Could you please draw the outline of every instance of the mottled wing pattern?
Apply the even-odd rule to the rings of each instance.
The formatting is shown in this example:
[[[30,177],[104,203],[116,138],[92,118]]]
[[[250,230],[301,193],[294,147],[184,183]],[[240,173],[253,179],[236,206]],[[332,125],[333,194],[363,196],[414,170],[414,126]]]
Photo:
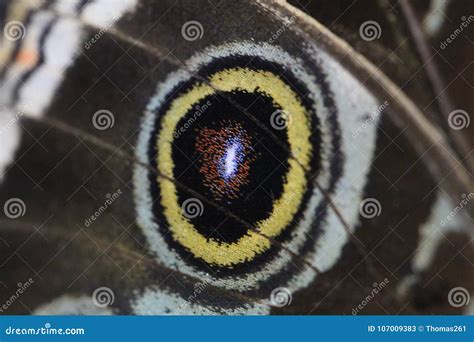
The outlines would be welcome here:
[[[0,8],[0,21],[4,29],[0,51],[0,202],[4,208],[0,221],[1,313],[12,314],[328,314],[466,313],[473,288],[472,187],[456,198],[447,186],[452,170],[436,176],[429,167],[430,148],[421,154],[409,134],[413,124],[402,119],[398,97],[384,97],[365,73],[350,67],[343,56],[336,56],[314,18],[352,45],[347,57],[363,55],[412,99],[441,133],[472,137],[472,125],[453,129],[442,117],[433,91],[399,6],[383,1],[332,1],[283,3],[268,1],[141,1],[135,0],[47,1],[5,1]],[[467,118],[472,110],[470,64],[457,55],[455,46],[433,51],[447,85],[449,96]],[[423,20],[429,41],[434,47],[456,27],[435,16],[440,10],[456,20],[463,1],[452,1],[443,9],[419,5],[413,10]],[[460,34],[455,43],[471,51],[472,29]],[[461,170],[471,154],[455,157]],[[376,36],[363,29],[369,21]]]

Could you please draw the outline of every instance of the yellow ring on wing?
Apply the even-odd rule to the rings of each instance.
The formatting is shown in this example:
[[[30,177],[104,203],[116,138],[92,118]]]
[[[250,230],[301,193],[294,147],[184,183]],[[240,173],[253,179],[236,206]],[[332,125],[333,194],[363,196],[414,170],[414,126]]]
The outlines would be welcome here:
[[[226,92],[237,91],[243,91],[251,93],[260,92],[271,98],[278,107],[291,116],[291,124],[286,128],[291,152],[295,158],[289,158],[288,163],[289,168],[283,186],[282,196],[274,201],[273,210],[269,217],[258,222],[255,227],[261,234],[249,229],[248,233],[235,242],[227,243],[209,239],[197,231],[189,219],[183,216],[181,207],[178,202],[178,196],[175,184],[171,181],[162,177],[157,178],[160,188],[160,199],[173,239],[179,243],[196,257],[201,259],[209,264],[224,267],[231,267],[237,264],[250,261],[258,255],[269,249],[271,244],[267,237],[275,238],[290,224],[300,205],[305,191],[307,181],[304,169],[308,168],[312,153],[312,146],[310,141],[311,129],[309,114],[297,95],[279,76],[267,71],[244,68],[229,68],[215,73],[208,78],[212,86],[197,82],[190,90],[173,100],[169,108],[163,117],[160,132],[156,138],[157,156],[157,163],[159,172],[173,179],[174,163],[172,157],[172,148],[173,134],[179,122],[194,105],[207,96],[215,94],[215,89]]]

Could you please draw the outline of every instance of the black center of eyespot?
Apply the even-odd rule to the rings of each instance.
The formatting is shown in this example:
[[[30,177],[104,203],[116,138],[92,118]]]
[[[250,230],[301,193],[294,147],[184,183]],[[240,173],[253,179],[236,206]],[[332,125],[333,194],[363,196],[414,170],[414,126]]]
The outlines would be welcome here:
[[[271,126],[271,115],[280,109],[269,97],[259,92],[249,93],[241,91],[235,91],[206,97],[194,106],[178,123],[178,127],[189,127],[176,134],[173,144],[172,154],[175,165],[174,174],[179,182],[203,195],[209,200],[221,206],[252,224],[268,217],[273,209],[273,201],[281,196],[285,175],[288,169],[288,151],[283,146],[289,147],[286,129],[274,130]],[[225,242],[234,242],[249,232],[246,227],[224,213],[207,206],[201,216],[193,217],[191,221],[197,230],[206,237]],[[183,203],[189,197],[189,193],[178,191],[179,202]],[[271,130],[285,146],[278,145],[265,130]],[[245,112],[239,109],[245,108]]]

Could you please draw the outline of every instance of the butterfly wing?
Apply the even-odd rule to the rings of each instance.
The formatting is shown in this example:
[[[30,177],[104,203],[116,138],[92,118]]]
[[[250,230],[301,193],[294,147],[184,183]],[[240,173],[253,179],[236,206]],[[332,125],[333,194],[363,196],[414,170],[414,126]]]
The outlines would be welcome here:
[[[403,128],[392,117],[404,109],[399,98],[384,98],[372,84],[364,85],[362,71],[340,61],[324,30],[287,5],[260,2],[212,3],[163,2],[154,7],[144,2],[57,2],[16,11],[25,29],[25,38],[10,41],[2,65],[2,115],[10,124],[8,137],[1,135],[9,158],[4,164],[1,194],[6,216],[2,222],[2,264],[9,276],[2,280],[6,299],[20,287],[25,294],[8,306],[8,313],[30,311],[43,304],[36,312],[72,313],[192,313],[201,314],[334,313],[351,312],[374,290],[381,294],[364,305],[364,312],[435,310],[450,310],[446,291],[456,286],[471,289],[472,279],[449,278],[450,282],[430,280],[434,256],[447,262],[457,247],[469,254],[461,216],[435,236],[431,231],[452,208],[452,201],[438,189],[413,142],[403,131],[417,126],[405,119]],[[192,198],[208,222],[222,217],[224,229],[208,231],[198,217],[185,217],[184,202]],[[243,172],[226,188],[214,180],[232,175],[233,161],[241,154],[249,161]],[[282,154],[283,167],[268,186],[263,180],[274,173],[263,167]],[[234,198],[257,181],[258,197],[239,202]],[[459,254],[444,270],[454,273],[466,265]],[[225,155],[224,177],[211,167],[219,154]],[[233,146],[232,159],[214,140],[224,137]],[[184,178],[165,168],[170,159],[183,170]],[[410,70],[399,66],[388,75],[402,79]],[[209,116],[228,115],[224,125],[204,119]],[[258,217],[262,212],[274,221],[265,226]],[[274,118],[288,110],[293,121]],[[426,291],[411,291],[427,285],[433,295],[426,299]],[[204,179],[201,191],[195,191],[196,179]],[[198,159],[191,153],[194,148],[202,150]],[[172,146],[180,147],[187,153],[179,154]],[[454,247],[445,245],[446,233]],[[173,201],[172,193],[178,194],[177,206]],[[262,168],[251,168],[260,159]],[[236,231],[245,227],[236,240]],[[223,199],[236,204],[229,207]]]

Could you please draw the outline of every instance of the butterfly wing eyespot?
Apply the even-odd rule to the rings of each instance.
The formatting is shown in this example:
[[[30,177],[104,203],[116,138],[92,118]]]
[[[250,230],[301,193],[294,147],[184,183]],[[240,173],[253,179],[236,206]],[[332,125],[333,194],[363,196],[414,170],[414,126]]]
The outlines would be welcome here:
[[[259,289],[265,283],[277,280],[284,284],[296,279],[314,279],[314,269],[293,265],[294,252],[304,258],[310,257],[315,250],[315,240],[306,238],[320,234],[326,207],[323,196],[315,187],[315,179],[328,190],[333,189],[340,174],[341,154],[335,153],[340,145],[336,107],[324,77],[316,78],[313,64],[310,71],[302,61],[273,45],[237,42],[217,47],[211,47],[191,58],[184,69],[171,74],[158,88],[156,96],[151,99],[143,120],[137,147],[137,159],[157,169],[158,176],[136,165],[135,192],[138,221],[159,261],[171,267],[177,267],[184,273],[206,279],[216,286],[243,291]],[[183,215],[183,203],[195,196],[177,186],[176,182],[201,194],[202,213],[192,218]],[[250,228],[208,205],[208,200],[253,224]],[[209,270],[220,272],[209,276]],[[284,246],[280,249],[272,240]],[[325,75],[318,69],[318,75]]]
[[[367,117],[367,108],[377,108],[377,102],[364,87],[328,55],[314,47],[308,47],[308,55],[318,57],[309,61],[293,57],[279,47],[248,42],[236,42],[206,49],[188,60],[186,68],[176,71],[160,84],[145,113],[136,152],[138,160],[158,170],[159,177],[136,166],[135,193],[138,222],[159,262],[217,286],[242,292],[251,291],[258,296],[268,296],[264,289],[274,283],[286,286],[292,291],[303,288],[315,280],[317,273],[330,269],[340,257],[343,246],[349,241],[348,232],[319,189],[323,188],[340,207],[352,230],[358,221],[358,204],[361,198],[375,145],[376,118],[354,138],[352,130]],[[182,204],[192,196],[175,185],[178,181],[205,198],[200,215],[190,218],[182,215]],[[252,223],[250,228],[209,206],[207,200]],[[275,155],[280,164],[262,171],[261,175],[272,176],[266,187],[257,182],[260,168],[270,164]],[[261,190],[253,202],[249,187]]]
[[[264,71],[245,68],[231,68],[209,75],[210,85],[204,84],[192,85],[190,89],[180,96],[175,95],[168,109],[161,115],[161,125],[156,141],[156,164],[160,173],[182,181],[187,187],[194,188],[200,183],[204,184],[203,191],[209,188],[214,190],[208,198],[217,202],[225,196],[229,206],[244,214],[252,203],[252,197],[257,201],[268,199],[268,214],[261,219],[253,219],[261,234],[237,227],[226,221],[221,226],[205,227],[200,231],[199,226],[213,225],[213,216],[218,215],[213,208],[206,207],[196,223],[181,214],[181,204],[189,194],[180,192],[171,180],[160,177],[157,178],[164,218],[174,239],[193,255],[211,265],[228,267],[250,261],[270,248],[270,241],[263,236],[276,237],[288,226],[299,207],[305,190],[306,179],[304,171],[309,165],[311,154],[309,117],[307,111],[298,100],[298,96],[277,75]],[[270,122],[269,115],[281,108],[295,116],[295,124],[287,128],[289,146],[293,154],[299,157],[301,165],[291,158],[284,164],[268,150],[275,149],[271,141],[252,142],[248,131],[255,135],[257,127],[224,100],[215,98],[216,89],[224,93],[235,101],[242,101],[242,105],[257,102],[249,108],[264,122]],[[181,123],[194,115],[193,108],[200,100],[211,104],[198,123],[202,128],[194,129],[199,132],[195,138],[192,129],[174,140],[174,134]],[[270,175],[273,185],[261,184],[267,174],[259,175],[260,170],[273,171],[263,166],[269,163],[274,164],[276,176]],[[258,197],[253,195],[260,185],[266,191],[275,191],[282,194],[274,202],[262,193]],[[190,167],[188,158],[197,154],[202,165],[198,173]],[[174,160],[185,160],[184,166],[178,168]],[[206,150],[213,152],[214,159],[206,157]],[[246,123],[247,130],[238,127],[239,122]],[[217,131],[206,126],[219,124]],[[242,230],[240,236],[235,236],[235,230]],[[284,151],[276,153],[284,157]],[[261,133],[261,140],[266,138]],[[250,153],[251,149],[259,152]],[[246,181],[253,184],[242,184]],[[203,236],[202,231],[209,233]],[[291,194],[294,200],[289,200]],[[212,230],[218,230],[214,235]]]

